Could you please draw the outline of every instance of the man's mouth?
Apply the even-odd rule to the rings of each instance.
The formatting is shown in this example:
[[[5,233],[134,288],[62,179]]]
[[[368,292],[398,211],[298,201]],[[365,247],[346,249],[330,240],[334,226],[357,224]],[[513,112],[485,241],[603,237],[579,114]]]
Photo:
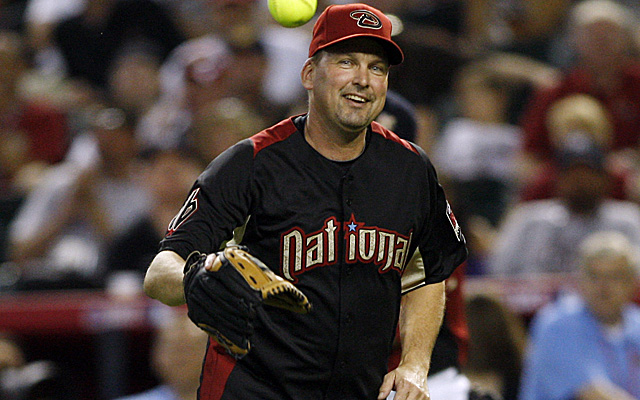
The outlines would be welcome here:
[[[346,99],[359,103],[364,103],[368,101],[366,98],[353,94],[348,94],[344,96]]]

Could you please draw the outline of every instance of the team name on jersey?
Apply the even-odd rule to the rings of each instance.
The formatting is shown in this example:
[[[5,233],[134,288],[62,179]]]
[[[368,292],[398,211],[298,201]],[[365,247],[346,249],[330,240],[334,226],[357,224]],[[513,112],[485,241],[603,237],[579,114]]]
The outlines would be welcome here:
[[[349,220],[341,224],[336,217],[327,218],[320,230],[310,233],[305,233],[301,228],[294,228],[281,235],[280,245],[281,249],[281,269],[283,277],[293,282],[297,282],[297,276],[311,269],[334,264],[338,261],[338,246],[344,246],[344,262],[348,264],[359,263],[371,263],[377,266],[380,273],[384,273],[394,270],[401,272],[406,264],[412,236],[412,232],[407,236],[390,230],[368,226],[361,222],[357,222],[353,214]]]

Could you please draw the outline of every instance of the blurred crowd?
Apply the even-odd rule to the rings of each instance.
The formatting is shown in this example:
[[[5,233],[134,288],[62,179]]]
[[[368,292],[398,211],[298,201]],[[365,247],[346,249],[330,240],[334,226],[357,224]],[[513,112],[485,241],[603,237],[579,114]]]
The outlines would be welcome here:
[[[209,162],[229,146],[305,108],[306,95],[298,77],[307,53],[313,22],[294,29],[278,26],[269,15],[266,0],[0,0],[0,292],[52,289],[110,288],[127,280],[139,285],[170,220],[177,212],[196,177]],[[394,38],[405,52],[405,62],[390,71],[390,97],[379,122],[423,147],[431,158],[466,237],[471,256],[463,269],[468,276],[534,278],[540,274],[578,275],[585,263],[580,244],[597,232],[622,234],[630,247],[640,246],[640,3],[633,0],[365,0],[391,16],[394,23]],[[517,398],[529,320],[511,322],[515,314],[481,295],[466,301],[471,336],[467,374],[508,400]],[[640,352],[635,353],[635,386],[622,389],[632,398],[640,399]],[[499,342],[511,344],[507,350],[490,355],[496,337],[482,338],[485,327],[506,337]],[[640,327],[636,327],[630,340],[640,349]],[[319,1],[318,10],[326,6],[340,1]]]

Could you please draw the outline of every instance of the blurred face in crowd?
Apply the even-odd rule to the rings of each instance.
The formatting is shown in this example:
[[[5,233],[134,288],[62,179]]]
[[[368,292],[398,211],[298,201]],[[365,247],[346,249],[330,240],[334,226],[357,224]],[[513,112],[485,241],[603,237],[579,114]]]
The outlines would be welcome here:
[[[186,314],[181,314],[174,317],[166,326],[161,328],[153,348],[153,361],[155,369],[165,382],[180,392],[188,392],[197,388],[199,384],[202,363],[208,335],[190,321]]]
[[[226,67],[221,68],[217,62],[205,58],[201,58],[194,61],[186,66],[185,75],[186,105],[192,112],[196,112],[200,109],[225,97],[232,91],[230,78],[231,74],[230,68]]]
[[[598,20],[585,25],[579,28],[576,33],[576,48],[585,65],[588,65],[596,71],[611,69],[614,65],[619,65],[621,60],[624,60],[630,46],[630,41],[629,36],[621,25],[612,21],[602,20]]]
[[[505,90],[500,87],[497,83],[491,82],[489,78],[483,76],[478,74],[471,74],[462,78],[458,84],[457,88],[457,98],[461,108],[465,117],[478,121],[494,123],[500,123],[505,121],[507,116],[508,96]]]
[[[336,131],[360,133],[380,114],[384,106],[387,94],[389,65],[383,47],[374,40],[366,38],[355,38],[330,46],[328,50],[317,53],[320,57],[309,59],[303,68],[302,75],[303,85],[309,92],[310,113],[320,120],[322,124]]]
[[[141,113],[154,104],[158,97],[160,92],[159,73],[159,62],[152,56],[142,53],[131,52],[118,58],[112,71],[109,78],[109,84],[111,93],[117,103],[133,112]]]
[[[229,147],[261,130],[265,128],[265,123],[251,105],[236,98],[226,98],[201,108],[198,113],[193,114],[193,125],[189,137],[203,161],[207,163],[216,157]]]
[[[580,214],[592,213],[609,191],[610,185],[609,178],[607,172],[601,169],[580,163],[576,163],[563,169],[560,173],[558,181],[558,194],[566,203],[571,211]]]
[[[637,277],[633,268],[625,257],[620,255],[602,255],[588,261],[582,266],[580,284],[581,292],[589,307],[598,320],[607,325],[613,325],[620,322],[623,309],[634,297],[638,287]]]
[[[249,48],[249,49],[235,50],[233,62],[229,70],[229,86],[233,88],[233,95],[253,104],[259,104],[261,100],[263,82],[268,66],[266,55],[261,49]]]
[[[199,174],[203,167],[192,158],[190,158],[176,151],[161,151],[153,157],[147,165],[145,177],[145,182],[155,199],[160,202],[166,204],[171,204],[180,207],[191,186]]]
[[[248,38],[256,36],[256,32],[259,25],[261,13],[256,11],[260,9],[256,5],[256,0],[213,0],[204,3],[208,10],[208,23],[212,31],[223,36],[227,40],[231,43],[240,44]]]

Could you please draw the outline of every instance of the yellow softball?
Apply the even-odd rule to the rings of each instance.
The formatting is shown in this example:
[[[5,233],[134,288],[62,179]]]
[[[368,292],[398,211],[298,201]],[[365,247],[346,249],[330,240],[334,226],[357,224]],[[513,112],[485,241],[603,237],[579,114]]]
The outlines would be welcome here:
[[[312,19],[316,11],[317,5],[317,0],[268,0],[268,8],[273,18],[281,25],[285,27],[292,28],[303,25]]]

